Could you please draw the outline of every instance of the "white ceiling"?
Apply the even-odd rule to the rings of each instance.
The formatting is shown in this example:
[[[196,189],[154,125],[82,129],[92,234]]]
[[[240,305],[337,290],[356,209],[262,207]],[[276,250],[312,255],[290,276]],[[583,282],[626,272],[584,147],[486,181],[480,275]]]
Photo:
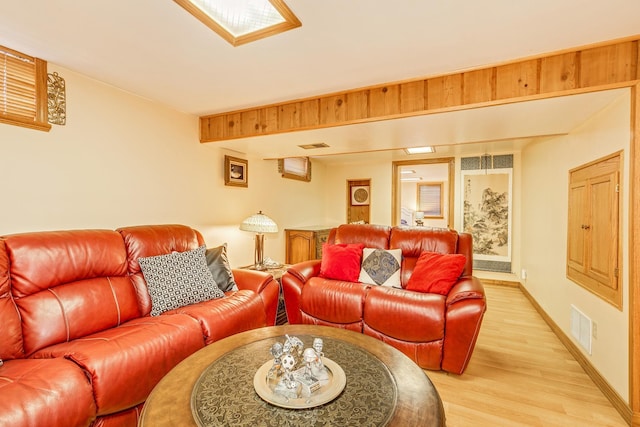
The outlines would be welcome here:
[[[383,83],[442,74],[614,39],[640,34],[640,0],[487,0],[480,2],[470,0],[285,0],[302,22],[302,27],[270,38],[234,48],[171,0],[2,0],[0,11],[0,44],[40,58],[184,112],[196,115],[209,114]],[[370,126],[348,126],[332,129],[308,138],[322,139],[340,153],[365,150],[383,150],[404,145],[459,143],[490,138],[519,138],[551,132],[563,132],[581,119],[577,116],[562,124],[555,113],[546,118],[555,124],[548,129],[535,129],[543,120],[520,120],[526,129],[515,130],[515,122],[503,120],[515,104],[499,111],[494,108],[375,123]],[[273,152],[260,153],[266,158],[293,154],[295,147],[279,148],[290,135],[272,138]],[[244,153],[263,144],[235,141],[228,147]],[[531,107],[539,113],[552,105],[542,102]],[[525,108],[512,114],[532,118]],[[573,109],[564,104],[560,118]],[[595,112],[588,108],[581,117]]]

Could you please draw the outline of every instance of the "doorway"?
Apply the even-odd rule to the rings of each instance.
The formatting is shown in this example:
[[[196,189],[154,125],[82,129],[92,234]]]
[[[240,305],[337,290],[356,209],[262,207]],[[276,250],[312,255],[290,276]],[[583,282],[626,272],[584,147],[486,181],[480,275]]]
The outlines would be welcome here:
[[[393,174],[392,181],[392,225],[424,226],[448,228],[453,228],[454,216],[455,158],[450,157],[445,158],[396,161],[392,163]]]

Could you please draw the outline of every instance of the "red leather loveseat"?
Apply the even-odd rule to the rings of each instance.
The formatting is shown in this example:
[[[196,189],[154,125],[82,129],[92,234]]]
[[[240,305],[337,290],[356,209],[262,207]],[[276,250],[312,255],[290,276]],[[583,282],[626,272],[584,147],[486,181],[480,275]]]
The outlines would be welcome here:
[[[389,249],[401,249],[400,288],[374,285],[320,277],[322,260],[307,261],[291,266],[283,276],[282,282],[288,320],[293,324],[313,324],[337,327],[364,333],[381,340],[399,349],[424,369],[442,370],[458,374],[463,373],[472,354],[486,307],[484,290],[479,280],[472,276],[472,240],[471,235],[450,230],[413,227],[396,227],[348,224],[331,229],[327,244],[363,244],[366,248]],[[467,258],[461,274],[447,295],[428,293],[405,289],[423,251],[442,254],[463,254]]]
[[[0,237],[0,425],[16,427],[29,426],[65,427],[82,426],[135,426],[144,401],[157,382],[178,363],[207,344],[233,334],[275,323],[279,287],[269,274],[246,270],[233,270],[239,290],[226,292],[224,296],[169,311],[157,316],[150,316],[151,299],[137,258],[194,250],[204,243],[199,231],[180,225],[158,225],[121,228],[117,230],[84,230],[28,233]]]

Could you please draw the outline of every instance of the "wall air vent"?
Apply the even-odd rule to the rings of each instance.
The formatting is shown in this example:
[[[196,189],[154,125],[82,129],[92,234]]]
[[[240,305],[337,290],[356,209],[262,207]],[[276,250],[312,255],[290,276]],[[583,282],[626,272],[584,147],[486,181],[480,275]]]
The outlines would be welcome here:
[[[327,148],[330,146],[325,143],[315,143],[313,144],[307,144],[299,145],[299,147],[307,150],[310,149]]]

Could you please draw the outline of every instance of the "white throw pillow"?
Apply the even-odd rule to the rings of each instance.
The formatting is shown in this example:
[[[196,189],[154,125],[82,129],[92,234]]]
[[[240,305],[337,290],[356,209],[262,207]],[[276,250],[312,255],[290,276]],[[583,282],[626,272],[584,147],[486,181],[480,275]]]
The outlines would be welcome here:
[[[401,288],[401,269],[402,253],[401,249],[393,249],[389,250],[369,248],[364,248],[359,281],[368,284]]]

